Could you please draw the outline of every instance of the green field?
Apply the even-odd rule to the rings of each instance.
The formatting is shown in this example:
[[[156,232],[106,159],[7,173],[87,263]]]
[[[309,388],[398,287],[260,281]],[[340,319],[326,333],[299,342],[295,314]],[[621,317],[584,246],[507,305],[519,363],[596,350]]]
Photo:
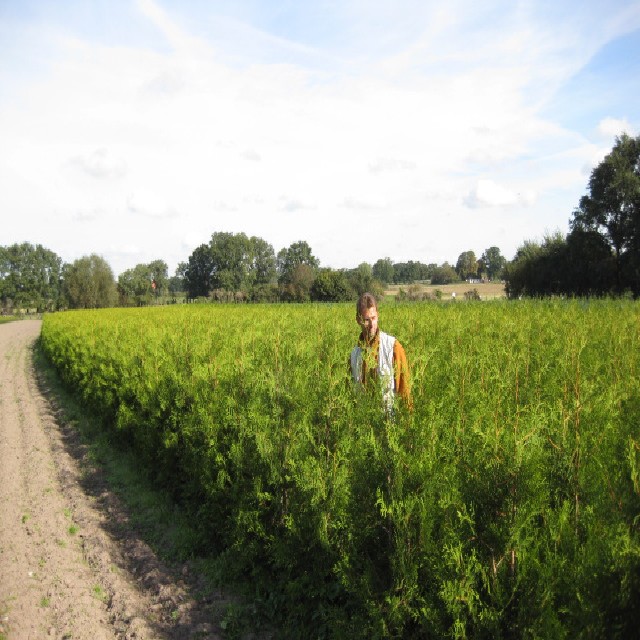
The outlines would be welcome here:
[[[195,553],[215,553],[230,577],[250,579],[256,597],[287,638],[632,638],[640,623],[640,306],[630,301],[539,301],[390,304],[381,309],[381,327],[403,343],[412,369],[414,412],[399,408],[390,421],[374,396],[356,392],[347,380],[347,358],[358,334],[353,305],[215,305],[57,313],[44,318],[41,345],[68,385],[76,390],[121,445],[134,449],[151,477],[185,506],[200,527]]]

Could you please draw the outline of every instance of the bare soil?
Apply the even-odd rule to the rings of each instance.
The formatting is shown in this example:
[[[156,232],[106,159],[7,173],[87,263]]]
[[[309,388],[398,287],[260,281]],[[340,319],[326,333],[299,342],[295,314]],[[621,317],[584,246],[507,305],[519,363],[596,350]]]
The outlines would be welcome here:
[[[221,638],[221,629],[215,621],[221,610],[222,594],[202,593],[203,583],[188,564],[167,567],[127,524],[127,512],[107,485],[99,469],[92,465],[75,430],[66,422],[54,399],[37,376],[33,362],[33,347],[40,331],[40,320],[26,320],[0,325],[0,640],[63,639],[144,639]]]

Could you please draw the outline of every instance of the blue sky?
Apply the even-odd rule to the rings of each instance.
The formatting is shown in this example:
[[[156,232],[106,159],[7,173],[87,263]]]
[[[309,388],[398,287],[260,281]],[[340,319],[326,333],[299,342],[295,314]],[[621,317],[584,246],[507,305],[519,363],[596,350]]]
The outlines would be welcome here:
[[[619,133],[640,134],[640,2],[561,2],[369,0],[319,1],[214,0],[0,1],[0,246],[24,241],[43,244],[68,261],[94,252],[107,258],[116,275],[140,263],[164,258],[171,272],[216,231],[242,232],[264,238],[277,250],[306,239],[323,266],[350,268],[388,256],[394,261],[455,262],[462,251],[482,252],[495,244],[509,260],[524,240],[540,240],[547,233],[566,232],[572,212],[587,188],[590,171],[612,147]]]

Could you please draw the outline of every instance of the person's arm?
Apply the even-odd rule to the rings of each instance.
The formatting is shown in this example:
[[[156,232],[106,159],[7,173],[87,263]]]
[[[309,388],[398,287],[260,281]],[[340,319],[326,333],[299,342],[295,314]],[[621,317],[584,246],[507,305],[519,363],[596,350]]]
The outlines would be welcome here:
[[[413,403],[411,395],[410,376],[409,367],[404,348],[397,339],[394,344],[394,364],[395,392],[406,402],[408,409],[413,410]]]

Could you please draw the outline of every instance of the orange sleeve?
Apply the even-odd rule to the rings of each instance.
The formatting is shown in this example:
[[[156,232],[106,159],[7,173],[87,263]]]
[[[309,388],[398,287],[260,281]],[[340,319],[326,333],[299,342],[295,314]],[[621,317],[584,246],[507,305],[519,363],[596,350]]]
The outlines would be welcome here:
[[[410,380],[410,373],[407,358],[404,349],[398,340],[395,340],[393,352],[394,360],[395,392],[406,402],[409,409],[413,410],[413,403],[411,395]]]

